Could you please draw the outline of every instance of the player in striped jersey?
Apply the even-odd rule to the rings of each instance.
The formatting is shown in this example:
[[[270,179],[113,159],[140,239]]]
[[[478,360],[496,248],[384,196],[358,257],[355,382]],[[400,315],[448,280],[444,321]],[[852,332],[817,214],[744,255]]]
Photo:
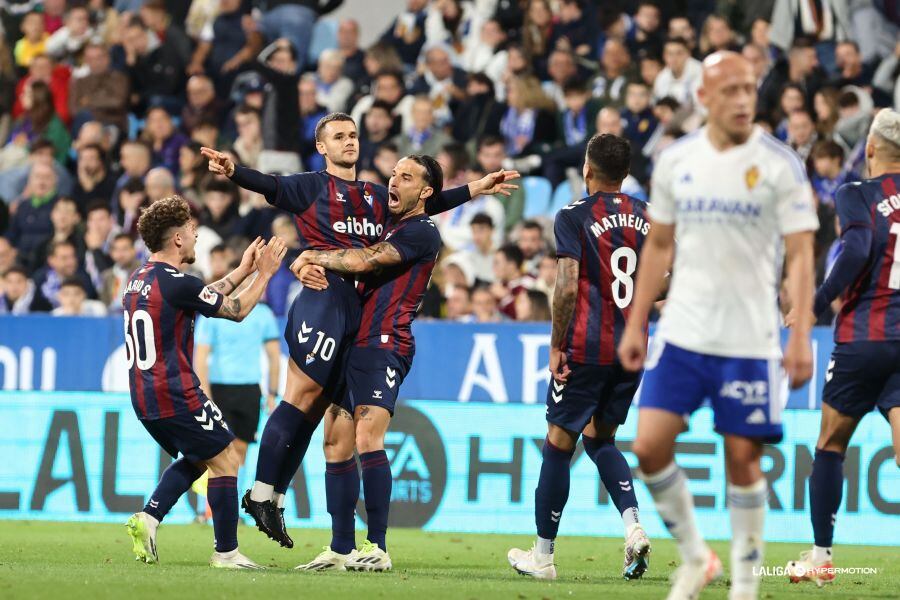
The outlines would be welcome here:
[[[158,562],[155,531],[167,513],[205,470],[209,472],[207,499],[212,509],[216,548],[209,564],[215,567],[241,569],[261,568],[238,551],[237,534],[238,510],[236,479],[240,462],[232,436],[217,407],[204,394],[192,366],[194,318],[196,314],[242,321],[258,302],[287,251],[283,241],[275,237],[266,245],[259,238],[247,248],[238,267],[223,279],[205,287],[201,280],[180,271],[181,263],[193,264],[196,233],[187,202],[178,196],[157,200],[141,216],[138,226],[142,238],[152,253],[149,260],[131,276],[123,294],[124,328],[131,397],[135,413],[152,437],[176,460],[167,468],[144,509],[126,522],[137,559],[149,563]],[[259,274],[243,292],[228,296],[258,269]]]
[[[305,454],[311,437],[331,400],[339,397],[343,374],[335,367],[344,361],[343,352],[352,345],[360,320],[360,304],[352,277],[334,272],[322,273],[328,284],[326,289],[303,288],[289,310],[285,334],[290,356],[284,399],[269,417],[260,440],[255,483],[242,500],[243,509],[253,517],[258,528],[286,548],[294,546],[283,520],[284,495]],[[326,170],[282,176],[267,175],[233,164],[226,155],[209,148],[202,149],[211,171],[229,177],[240,186],[263,195],[270,204],[293,214],[303,249],[328,250],[347,248],[364,248],[378,241],[390,216],[388,191],[386,187],[356,180],[356,164],[359,154],[357,128],[351,117],[342,113],[331,113],[319,121],[316,128],[317,149],[325,158]],[[467,185],[433,194],[425,201],[425,213],[435,214],[451,209],[479,195],[502,192],[505,180],[519,176],[514,172],[499,171]]]
[[[624,371],[614,352],[631,308],[634,275],[638,266],[638,255],[651,226],[645,214],[645,203],[620,192],[630,166],[630,142],[611,134],[595,135],[587,145],[583,174],[589,196],[565,206],[556,216],[555,231],[559,271],[553,300],[550,357],[551,382],[546,401],[548,432],[542,452],[543,461],[535,494],[536,541],[532,550],[511,549],[508,554],[509,564],[521,574],[543,579],[556,579],[554,560],[555,540],[570,488],[570,463],[580,436],[586,453],[597,466],[601,479],[624,522],[626,543],[623,576],[627,579],[639,579],[647,569],[650,543],[640,523],[630,467],[615,445],[616,428],[624,423],[642,375]]]
[[[314,264],[340,274],[361,277],[359,288],[362,300],[361,324],[346,361],[346,393],[342,407],[333,406],[325,421],[326,484],[327,504],[332,517],[333,536],[329,547],[311,562],[297,568],[305,570],[339,570],[384,571],[393,568],[385,543],[392,482],[390,464],[384,449],[384,437],[393,414],[400,387],[412,364],[415,347],[411,326],[426,291],[441,244],[440,233],[425,212],[425,201],[443,186],[441,166],[430,156],[412,155],[399,160],[389,183],[389,207],[392,217],[379,242],[367,248],[324,251],[305,251],[291,267],[298,271],[306,264]],[[368,523],[367,541],[360,552],[355,551],[354,514],[359,494],[359,481],[353,449],[359,453]]]
[[[814,547],[787,566],[791,582],[807,580],[821,585],[834,580],[832,545],[836,516],[841,504],[843,485],[843,460],[851,438],[862,417],[877,407],[892,427],[895,458],[900,466],[900,301],[900,113],[884,108],[874,118],[866,144],[866,157],[870,179],[841,186],[837,192],[836,207],[841,229],[842,249],[831,272],[815,294],[814,312],[819,315],[842,293],[843,297],[835,328],[835,347],[828,368],[823,396],[821,425],[809,485],[811,519],[814,533]]]

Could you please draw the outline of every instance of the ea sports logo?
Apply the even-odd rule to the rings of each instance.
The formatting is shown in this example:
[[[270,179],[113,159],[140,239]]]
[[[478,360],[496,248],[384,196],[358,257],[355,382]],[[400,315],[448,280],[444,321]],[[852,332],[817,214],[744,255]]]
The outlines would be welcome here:
[[[445,490],[447,478],[447,463],[445,450],[439,434],[429,419],[423,413],[408,405],[399,404],[389,430],[385,437],[385,450],[390,464],[392,476],[392,489],[389,520],[390,527],[421,527],[427,524],[437,510]],[[363,521],[367,521],[364,498],[361,497],[357,507],[357,513]]]

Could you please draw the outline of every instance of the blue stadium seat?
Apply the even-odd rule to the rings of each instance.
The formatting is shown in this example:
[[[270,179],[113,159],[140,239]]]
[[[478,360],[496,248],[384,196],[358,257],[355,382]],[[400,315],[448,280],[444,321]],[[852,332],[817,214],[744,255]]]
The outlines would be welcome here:
[[[552,186],[547,178],[536,176],[530,176],[522,178],[522,183],[525,199],[524,214],[524,218],[529,219],[543,214],[546,212],[552,193]]]
[[[337,38],[338,22],[333,19],[319,19],[314,26],[310,43],[308,50],[308,61],[313,64],[317,62],[320,55],[324,50],[337,48]]]
[[[573,199],[573,192],[570,182],[567,180],[559,184],[553,194],[551,204],[548,212],[548,216],[552,217],[564,206],[570,203]]]

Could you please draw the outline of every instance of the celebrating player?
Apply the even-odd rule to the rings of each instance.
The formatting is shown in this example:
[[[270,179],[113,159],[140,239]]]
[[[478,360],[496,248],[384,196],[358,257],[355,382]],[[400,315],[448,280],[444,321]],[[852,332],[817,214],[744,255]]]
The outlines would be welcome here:
[[[333,405],[325,420],[326,492],[328,509],[331,514],[333,535],[329,547],[311,562],[298,568],[304,570],[339,570],[386,571],[393,567],[386,545],[386,534],[392,485],[390,464],[384,449],[384,437],[393,414],[400,386],[411,366],[415,348],[411,326],[428,285],[441,244],[440,234],[425,212],[425,203],[442,185],[443,177],[440,165],[430,156],[412,155],[398,161],[389,183],[389,209],[393,218],[378,242],[368,248],[325,251],[306,250],[290,267],[297,273],[307,264],[314,264],[343,275],[361,275],[362,318],[357,336],[347,355],[346,372],[347,391],[342,408]],[[368,524],[367,541],[358,553],[355,548],[355,509],[361,488],[353,449],[359,452]]]
[[[615,444],[616,428],[624,422],[642,375],[622,370],[614,351],[630,310],[638,253],[651,226],[645,217],[645,203],[621,193],[621,183],[629,173],[630,147],[628,140],[609,134],[595,135],[588,143],[583,171],[589,197],[566,206],[556,215],[555,228],[558,262],[557,282],[553,298],[550,368],[553,377],[547,396],[548,433],[543,448],[543,461],[535,497],[535,515],[538,537],[532,550],[511,549],[508,554],[509,564],[519,573],[542,579],[555,579],[554,548],[561,515],[569,495],[571,460],[580,435],[587,455],[591,458],[625,525],[625,557],[623,574],[626,579],[640,578],[647,569],[650,543],[638,520],[638,507],[629,466]]]
[[[674,256],[673,280],[646,365],[637,434],[633,447],[644,479],[666,527],[676,539],[682,560],[668,598],[675,599],[696,598],[703,586],[722,574],[721,562],[703,540],[695,522],[692,498],[685,475],[674,461],[675,440],[704,398],[711,397],[716,429],[724,438],[728,504],[732,526],[730,599],[757,598],[759,578],[754,572],[763,560],[762,532],[768,488],[759,466],[764,441],[778,441],[782,435],[781,412],[786,399],[782,376],[777,297],[780,245],[785,242],[788,297],[800,316],[790,333],[782,362],[793,388],[811,378],[812,360],[809,340],[813,289],[813,233],[818,226],[813,197],[802,162],[792,151],[752,124],[756,102],[756,79],[748,60],[733,52],[718,52],[705,59],[700,99],[708,111],[708,124],[665,150],[654,170],[649,214],[653,224],[642,254],[633,307],[618,351],[623,365],[632,371],[643,367],[647,352],[643,326]]]
[[[260,441],[255,484],[242,500],[242,506],[254,519],[258,528],[286,548],[294,544],[286,530],[283,517],[284,495],[305,454],[311,437],[331,400],[338,398],[342,374],[334,366],[343,363],[343,352],[352,345],[360,320],[360,302],[352,277],[329,271],[325,276],[329,285],[323,290],[303,289],[290,307],[285,334],[290,356],[287,382],[283,400],[269,417]],[[379,240],[389,216],[387,188],[356,180],[356,163],[359,153],[357,129],[351,117],[342,113],[331,113],[318,122],[315,135],[318,152],[325,156],[326,170],[285,176],[265,175],[251,169],[235,166],[224,154],[208,148],[203,149],[211,171],[228,176],[241,187],[263,194],[270,204],[294,214],[302,246],[306,249],[326,250],[367,247]],[[505,180],[519,176],[514,172],[499,171],[462,187],[431,195],[426,202],[425,213],[434,214],[448,210],[482,194],[509,194]]]
[[[835,326],[835,346],[828,369],[823,396],[821,426],[809,482],[811,518],[814,534],[814,547],[787,565],[791,582],[809,580],[821,585],[834,580],[832,546],[836,514],[841,504],[843,485],[843,460],[851,438],[861,418],[877,406],[892,426],[894,453],[900,458],[900,298],[900,256],[897,252],[897,237],[900,233],[900,113],[884,108],[876,116],[871,126],[865,149],[870,179],[845,185],[838,190],[835,204],[841,227],[842,249],[829,275],[815,294],[814,312],[820,315],[840,293],[846,292]],[[787,317],[793,323],[796,312]]]
[[[232,436],[217,407],[205,396],[192,366],[194,314],[240,321],[255,307],[286,253],[285,243],[277,237],[265,245],[259,238],[247,248],[238,267],[220,281],[205,287],[201,280],[180,271],[181,263],[193,264],[196,233],[187,202],[178,196],[160,199],[145,210],[138,223],[140,235],[151,252],[150,260],[133,274],[124,291],[124,325],[131,397],[134,409],[143,426],[164,450],[177,459],[167,468],[142,512],[132,515],[126,524],[137,559],[149,563],[158,563],[156,534],[159,524],[181,496],[204,471],[209,471],[207,498],[213,514],[215,551],[209,563],[216,568],[259,569],[258,565],[238,551],[237,535],[238,511],[236,480],[240,460]],[[258,270],[258,276],[243,292],[229,296],[244,280]]]

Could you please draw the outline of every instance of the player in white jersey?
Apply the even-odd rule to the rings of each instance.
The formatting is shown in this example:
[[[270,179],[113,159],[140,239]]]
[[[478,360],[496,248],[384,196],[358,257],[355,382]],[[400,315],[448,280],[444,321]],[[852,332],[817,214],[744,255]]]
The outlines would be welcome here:
[[[730,599],[757,598],[759,579],[753,568],[762,564],[762,539],[767,487],[759,465],[764,442],[781,439],[781,411],[787,395],[781,364],[795,388],[811,377],[810,318],[792,328],[782,361],[777,307],[782,241],[786,256],[788,297],[799,314],[809,315],[813,291],[813,234],[818,225],[812,192],[801,162],[792,151],[754,125],[756,82],[749,62],[734,52],[721,52],[706,58],[699,97],[708,111],[708,125],[664,151],[654,170],[649,214],[653,224],[642,253],[632,310],[619,349],[620,360],[626,369],[645,368],[637,436],[633,446],[642,474],[666,527],[676,539],[682,560],[668,598],[695,599],[705,585],[722,574],[721,562],[703,541],[695,521],[692,498],[684,474],[674,462],[675,440],[705,398],[711,398],[716,430],[724,437],[727,494],[732,528]],[[659,326],[648,357],[642,327],[674,256],[673,278]]]

